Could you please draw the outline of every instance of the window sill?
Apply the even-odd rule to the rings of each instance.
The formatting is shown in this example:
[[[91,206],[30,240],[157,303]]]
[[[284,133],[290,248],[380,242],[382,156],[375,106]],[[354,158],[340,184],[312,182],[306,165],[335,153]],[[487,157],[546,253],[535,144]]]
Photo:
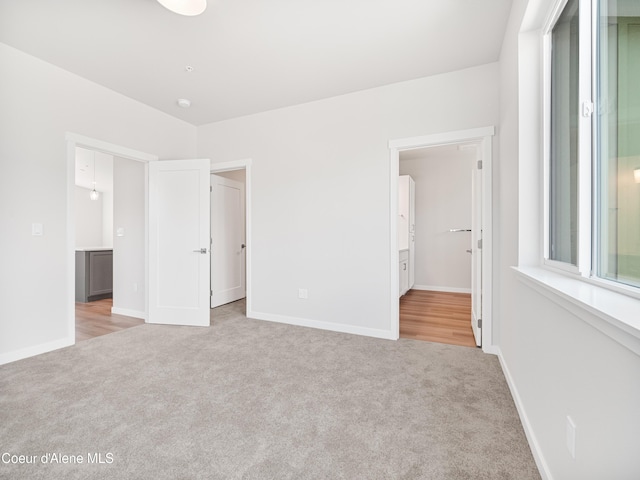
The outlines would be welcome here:
[[[608,289],[538,267],[512,267],[517,274],[520,280],[551,300],[565,308],[595,328],[640,356],[640,300]]]

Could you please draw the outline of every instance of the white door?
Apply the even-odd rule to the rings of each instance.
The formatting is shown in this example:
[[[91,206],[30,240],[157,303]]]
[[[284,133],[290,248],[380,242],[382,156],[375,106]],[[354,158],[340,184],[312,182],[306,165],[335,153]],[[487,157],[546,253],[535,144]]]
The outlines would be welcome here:
[[[474,160],[472,179],[472,209],[471,260],[472,264],[471,268],[472,276],[471,282],[472,298],[472,309],[471,324],[477,346],[481,346],[481,324],[482,302],[482,212],[483,199],[482,192],[482,176],[481,161]]]
[[[211,201],[211,308],[241,299],[246,296],[245,248],[245,197],[244,184],[216,175],[211,175],[211,184],[212,188]]]
[[[210,293],[209,284],[210,178],[210,161],[206,159],[192,160],[155,161],[149,163],[149,323],[202,326],[209,326],[209,299]]]

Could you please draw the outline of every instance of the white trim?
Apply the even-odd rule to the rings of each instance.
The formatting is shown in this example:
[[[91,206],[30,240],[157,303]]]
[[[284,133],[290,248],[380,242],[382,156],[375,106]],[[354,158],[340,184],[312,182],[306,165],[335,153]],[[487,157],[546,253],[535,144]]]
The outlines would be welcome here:
[[[142,152],[132,149],[70,132],[66,132],[65,137],[67,145],[67,252],[66,271],[67,293],[67,337],[65,341],[71,345],[75,344],[75,189],[75,153],[76,147],[80,146],[123,158],[144,162],[145,172],[144,188],[145,192],[145,253],[144,257],[145,283],[147,287],[145,294],[145,318],[149,307],[148,288],[149,283],[148,272],[149,265],[148,252],[148,162],[158,160],[158,156]]]
[[[481,332],[482,338],[482,348],[485,353],[495,353],[492,330],[492,272],[493,268],[492,261],[493,240],[492,219],[493,209],[492,194],[492,139],[495,134],[495,126],[448,132],[431,135],[392,140],[388,141],[389,149],[389,203],[390,207],[389,216],[389,228],[390,232],[389,245],[390,279],[389,291],[390,307],[390,331],[394,339],[399,338],[399,282],[397,264],[397,206],[399,163],[399,152],[413,149],[474,141],[480,141],[483,165],[483,195],[484,199],[482,216],[483,244],[482,274],[483,290],[482,315],[483,325]]]
[[[246,254],[245,261],[246,277],[245,281],[246,293],[246,312],[252,311],[252,294],[253,290],[252,273],[252,182],[252,158],[238,160],[225,162],[212,163],[210,169],[210,173],[216,173],[235,170],[245,170],[245,236]]]
[[[637,313],[640,309],[640,300],[584,281],[580,278],[573,278],[552,272],[547,269],[532,267],[512,267],[518,274],[519,279],[544,296],[567,310],[580,319],[627,348],[636,354],[640,356],[640,318]]]
[[[68,142],[72,142],[79,146],[85,147],[93,150],[97,150],[107,154],[143,162],[146,162],[158,160],[158,156],[139,151],[107,142],[76,134],[67,131],[65,138]]]
[[[391,140],[388,143],[389,148],[400,150],[408,150],[426,147],[440,146],[455,143],[459,143],[495,135],[495,126],[447,132],[430,135]]]
[[[542,449],[527,415],[522,401],[510,371],[499,347],[496,347],[496,354],[497,356],[512,396],[522,424],[527,439],[540,474],[543,480],[552,480],[552,475],[542,453]]]
[[[139,311],[135,310],[112,307],[111,309],[111,313],[130,317],[142,319],[146,321],[147,316],[144,311]]]
[[[74,338],[67,338],[62,339],[37,345],[32,346],[0,355],[0,365],[6,364],[12,362],[31,357],[74,345]]]
[[[395,340],[399,339],[399,313],[400,303],[398,293],[400,291],[399,286],[398,251],[397,226],[398,208],[398,189],[399,167],[399,149],[395,147],[391,147],[391,142],[389,142],[390,146],[389,177],[390,179],[389,218],[390,234],[389,240],[390,252],[390,294],[389,331],[391,338]]]
[[[291,325],[318,329],[335,332],[353,334],[377,338],[393,340],[397,339],[387,330],[382,330],[356,326],[345,324],[340,324],[302,318],[251,311],[247,310],[247,317],[253,319],[262,320]]]
[[[577,262],[580,273],[584,276],[588,276],[592,270],[591,262],[592,258],[592,139],[592,126],[597,113],[595,109],[590,116],[579,115],[578,137],[578,210]],[[591,0],[579,0],[579,46],[578,75],[579,107],[581,112],[585,103],[593,103],[592,78],[592,41]],[[582,13],[585,9],[588,13]],[[585,36],[588,40],[584,41]]]
[[[465,288],[442,286],[420,285],[415,285],[411,288],[415,290],[428,291],[444,292],[453,293],[460,293],[471,294],[471,288]]]

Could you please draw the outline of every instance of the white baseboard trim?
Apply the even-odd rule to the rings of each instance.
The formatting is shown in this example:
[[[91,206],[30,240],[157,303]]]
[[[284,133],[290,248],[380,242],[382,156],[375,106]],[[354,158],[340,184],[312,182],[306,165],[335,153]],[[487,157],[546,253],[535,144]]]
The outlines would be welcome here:
[[[375,329],[350,325],[333,323],[288,316],[252,311],[247,311],[247,317],[252,319],[263,320],[279,323],[314,328],[324,330],[365,336],[384,339],[396,340],[391,331]]]
[[[497,351],[497,355],[515,404],[527,439],[540,474],[543,480],[554,480],[542,453],[541,449],[527,415],[525,409],[506,363],[499,347],[494,347]]]
[[[465,288],[451,287],[441,286],[417,285],[417,284],[410,288],[416,290],[435,291],[439,292],[460,293],[465,293],[470,294],[472,293],[470,288]]]
[[[145,312],[141,311],[120,308],[116,307],[112,307],[111,309],[111,313],[142,319],[146,321],[147,316]]]
[[[18,350],[11,352],[0,354],[0,365],[9,363],[45,353],[74,345],[75,341],[71,338],[64,338],[55,341],[37,345]]]

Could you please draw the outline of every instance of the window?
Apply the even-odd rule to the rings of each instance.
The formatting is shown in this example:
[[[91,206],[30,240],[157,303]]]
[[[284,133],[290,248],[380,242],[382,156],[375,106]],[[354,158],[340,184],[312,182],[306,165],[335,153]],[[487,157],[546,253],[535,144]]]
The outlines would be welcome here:
[[[552,56],[551,77],[550,159],[549,180],[550,209],[549,216],[550,225],[549,252],[550,259],[577,266],[577,239],[578,227],[577,204],[578,154],[578,94],[579,90],[578,75],[579,40],[578,31],[579,10],[578,0],[570,0],[552,30],[551,39]]]
[[[547,221],[546,258],[547,263],[613,284],[640,288],[640,2],[636,0],[568,0],[548,30],[549,68],[547,123],[548,147],[547,180]]]

